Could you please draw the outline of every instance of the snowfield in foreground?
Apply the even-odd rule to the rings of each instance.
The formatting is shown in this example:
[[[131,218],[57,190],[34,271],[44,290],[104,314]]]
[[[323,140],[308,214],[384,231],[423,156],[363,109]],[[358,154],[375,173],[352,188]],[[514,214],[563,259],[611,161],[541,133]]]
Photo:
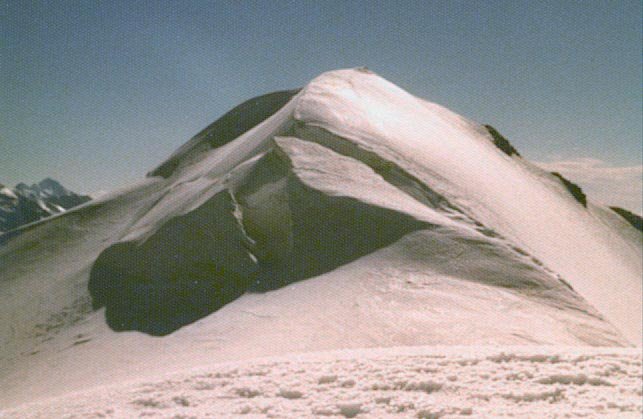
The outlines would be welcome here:
[[[640,418],[642,411],[641,351],[635,349],[523,347],[407,347],[384,349],[340,351],[258,359],[248,362],[225,363],[118,386],[105,387],[28,405],[0,413],[5,418],[49,418],[53,417],[112,418],[150,417],[173,418],[212,418],[245,417],[253,418],[364,417],[448,418],[453,417],[599,417]]]

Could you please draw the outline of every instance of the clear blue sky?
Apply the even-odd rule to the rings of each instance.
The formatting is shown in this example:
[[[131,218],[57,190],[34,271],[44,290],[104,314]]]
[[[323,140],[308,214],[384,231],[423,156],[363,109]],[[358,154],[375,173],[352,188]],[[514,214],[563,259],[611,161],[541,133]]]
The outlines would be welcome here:
[[[262,93],[301,86],[323,71],[364,65],[412,93],[448,107],[472,119],[497,126],[528,159],[595,157],[617,165],[640,164],[642,128],[641,1],[281,1],[54,1],[0,0],[0,182],[11,186],[20,181],[33,182],[50,175],[72,189],[84,192],[112,189],[138,180],[190,137],[239,102]]]

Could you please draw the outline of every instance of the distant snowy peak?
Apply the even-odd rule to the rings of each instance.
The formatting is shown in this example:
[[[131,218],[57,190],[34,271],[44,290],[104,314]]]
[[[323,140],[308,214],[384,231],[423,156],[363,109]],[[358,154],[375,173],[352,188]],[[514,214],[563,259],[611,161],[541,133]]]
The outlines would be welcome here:
[[[46,178],[39,182],[29,186],[24,183],[20,183],[14,188],[24,195],[42,199],[49,198],[59,198],[65,196],[77,195],[64,187],[57,181],[51,178]]]
[[[39,220],[65,211],[90,200],[88,196],[77,194],[67,189],[54,179],[47,178],[30,186],[24,183],[18,183],[13,190],[0,184],[0,234]]]

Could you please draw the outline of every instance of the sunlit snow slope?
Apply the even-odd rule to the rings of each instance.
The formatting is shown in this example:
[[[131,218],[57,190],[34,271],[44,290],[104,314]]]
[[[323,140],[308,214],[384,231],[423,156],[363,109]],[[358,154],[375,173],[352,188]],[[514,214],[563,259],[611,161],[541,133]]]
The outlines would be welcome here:
[[[612,210],[576,200],[559,178],[498,147],[498,133],[413,96],[365,69],[325,72],[301,90],[265,95],[240,105],[184,145],[140,184],[111,194],[81,208],[0,237],[0,403],[13,404],[114,381],[220,361],[304,351],[409,345],[443,345],[534,344],[620,346],[641,343],[641,233]]]

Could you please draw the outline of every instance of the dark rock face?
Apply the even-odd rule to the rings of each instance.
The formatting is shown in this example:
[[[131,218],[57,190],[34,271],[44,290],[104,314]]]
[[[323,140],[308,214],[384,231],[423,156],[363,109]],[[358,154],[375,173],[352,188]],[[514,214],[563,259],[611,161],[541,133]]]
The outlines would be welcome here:
[[[552,172],[550,173],[560,179],[563,184],[570,193],[583,207],[587,207],[587,199],[585,194],[579,186],[565,178],[560,173],[556,172]]]
[[[635,228],[643,233],[643,218],[640,216],[622,208],[618,207],[610,207],[611,211],[612,210],[621,216]]]
[[[484,125],[484,126],[493,138],[494,145],[502,151],[509,156],[515,155],[520,157],[521,156],[518,151],[514,148],[508,140],[498,132],[495,128],[490,125]]]
[[[0,229],[0,233],[15,229],[25,224],[31,223],[74,207],[89,201],[91,197],[77,194],[68,190],[55,180],[48,178],[38,183],[30,186],[23,183],[18,184],[13,190],[0,185]]]
[[[127,242],[118,243],[105,250],[99,257],[92,268],[88,287],[94,309],[106,306],[106,318],[109,326],[115,331],[136,330],[156,336],[165,335],[214,311],[243,294],[254,277],[256,268],[244,246],[244,237],[232,213],[233,205],[229,194],[223,192],[216,195],[196,210],[169,221],[143,243]]]

